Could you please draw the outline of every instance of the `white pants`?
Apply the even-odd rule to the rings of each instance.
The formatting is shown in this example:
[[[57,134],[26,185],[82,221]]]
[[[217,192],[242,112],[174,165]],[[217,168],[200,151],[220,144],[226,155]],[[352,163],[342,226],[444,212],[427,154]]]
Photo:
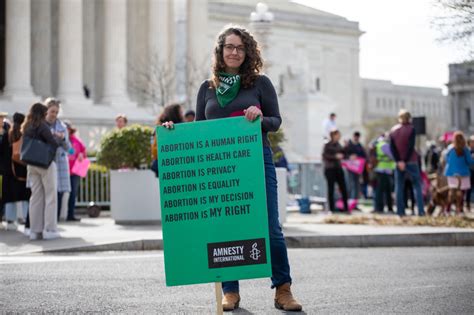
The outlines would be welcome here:
[[[51,231],[57,231],[57,173],[55,161],[53,161],[47,170],[45,169],[29,165],[27,167],[27,177],[31,184],[30,211],[30,230],[34,233],[40,233],[44,230]]]

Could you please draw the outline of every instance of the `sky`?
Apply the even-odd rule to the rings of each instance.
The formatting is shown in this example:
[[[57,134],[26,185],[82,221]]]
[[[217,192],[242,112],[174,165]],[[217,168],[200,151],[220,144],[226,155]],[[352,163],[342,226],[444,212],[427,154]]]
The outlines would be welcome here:
[[[462,61],[461,53],[454,47],[439,43],[435,40],[439,34],[437,30],[431,26],[432,17],[439,15],[439,9],[433,5],[434,0],[294,0],[297,2],[328,12],[345,17],[349,20],[359,22],[359,27],[364,33],[360,38],[360,76],[366,78],[390,80],[395,84],[434,87],[443,88],[444,93],[446,93],[445,85],[449,79],[448,64]]]

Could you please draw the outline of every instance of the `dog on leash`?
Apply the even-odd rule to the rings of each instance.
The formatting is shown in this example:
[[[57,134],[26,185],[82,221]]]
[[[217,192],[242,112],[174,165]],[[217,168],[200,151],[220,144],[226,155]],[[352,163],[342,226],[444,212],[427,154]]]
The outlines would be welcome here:
[[[441,208],[440,214],[446,214],[449,210],[450,205],[449,194],[449,188],[447,180],[445,176],[440,173],[435,173],[428,176],[430,184],[430,189],[431,198],[428,205],[427,212],[428,215],[434,215],[437,206]]]

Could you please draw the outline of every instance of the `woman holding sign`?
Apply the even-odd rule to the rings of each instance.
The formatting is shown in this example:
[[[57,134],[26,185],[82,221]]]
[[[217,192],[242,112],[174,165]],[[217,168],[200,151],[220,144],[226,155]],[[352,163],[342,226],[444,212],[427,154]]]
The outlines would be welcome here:
[[[272,288],[276,288],[275,307],[289,311],[300,311],[303,307],[293,298],[290,288],[292,280],[291,278],[286,246],[278,217],[277,190],[276,174],[267,133],[277,131],[281,124],[277,95],[269,78],[261,74],[263,64],[258,44],[254,38],[246,29],[239,27],[227,27],[219,34],[214,50],[214,60],[212,68],[212,78],[202,83],[197,96],[196,121],[223,118],[238,116],[245,116],[249,121],[260,120],[262,132],[269,228],[272,269]],[[228,311],[238,308],[240,300],[238,280],[237,281],[223,282],[223,310]],[[167,127],[172,127],[172,122],[163,124]]]

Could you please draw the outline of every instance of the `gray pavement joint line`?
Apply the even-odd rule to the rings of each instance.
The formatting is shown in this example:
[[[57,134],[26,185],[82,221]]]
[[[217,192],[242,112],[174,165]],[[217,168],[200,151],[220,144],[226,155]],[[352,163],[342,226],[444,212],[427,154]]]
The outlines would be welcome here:
[[[335,235],[321,236],[307,236],[297,237],[293,236],[285,237],[288,248],[317,248],[340,247],[406,247],[419,246],[423,247],[436,246],[474,246],[474,233],[469,232],[467,233],[442,233],[428,234],[424,233],[420,234],[384,235],[347,235],[339,236]],[[110,243],[112,244],[90,245],[83,247],[57,249],[42,251],[45,252],[64,252],[99,251],[142,250],[163,250],[163,240],[148,240],[138,241]],[[462,236],[457,234],[463,234]]]

